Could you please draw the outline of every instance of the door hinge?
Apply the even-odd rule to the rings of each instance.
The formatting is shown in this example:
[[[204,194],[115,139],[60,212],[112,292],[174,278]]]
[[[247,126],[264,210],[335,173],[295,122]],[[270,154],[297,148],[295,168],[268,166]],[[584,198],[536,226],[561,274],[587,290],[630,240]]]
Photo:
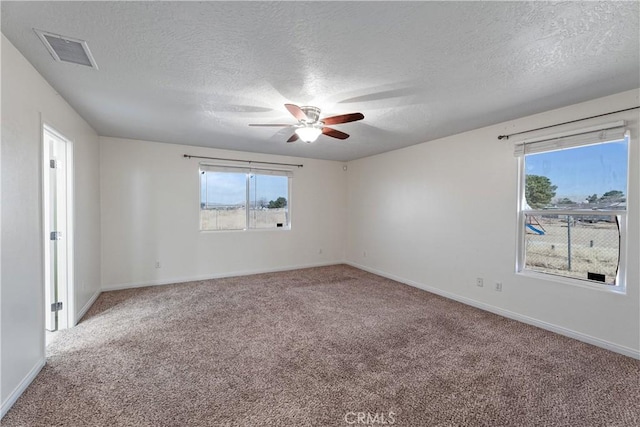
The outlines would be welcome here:
[[[54,312],[61,311],[63,308],[63,303],[61,302],[56,302],[51,304],[51,311]]]
[[[57,166],[57,161],[55,159],[51,159],[50,162],[50,168],[55,169]]]
[[[61,240],[62,236],[62,232],[60,232],[52,231],[50,234],[50,240]]]

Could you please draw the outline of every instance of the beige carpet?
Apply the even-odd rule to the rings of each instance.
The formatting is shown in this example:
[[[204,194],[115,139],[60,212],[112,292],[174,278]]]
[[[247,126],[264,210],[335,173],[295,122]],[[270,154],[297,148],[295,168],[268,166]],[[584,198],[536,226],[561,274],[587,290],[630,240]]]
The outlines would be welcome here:
[[[336,266],[103,293],[77,328],[62,332],[49,348],[47,365],[2,421],[2,426],[335,426],[382,425],[381,420],[403,426],[640,426],[640,362],[617,354],[470,307],[346,266]]]

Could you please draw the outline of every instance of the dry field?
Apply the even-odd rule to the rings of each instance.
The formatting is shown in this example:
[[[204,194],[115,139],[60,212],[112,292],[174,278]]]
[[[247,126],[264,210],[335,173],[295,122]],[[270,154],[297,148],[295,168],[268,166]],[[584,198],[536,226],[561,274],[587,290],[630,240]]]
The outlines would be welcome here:
[[[589,223],[576,221],[571,224],[570,232],[571,236],[571,270],[568,269],[568,238],[567,221],[559,219],[538,218],[546,231],[544,235],[529,234],[531,230],[527,230],[526,240],[526,257],[525,264],[528,269],[578,278],[587,279],[587,272],[605,274],[607,284],[613,284],[617,273],[619,246],[619,235],[616,223],[603,222]]]
[[[201,230],[241,230],[245,228],[246,222],[246,212],[244,208],[239,208],[235,209],[213,209],[201,210]],[[282,223],[286,227],[288,211],[284,208],[278,209],[251,209],[249,213],[250,228],[258,228],[262,229],[269,228],[276,228],[278,223]]]

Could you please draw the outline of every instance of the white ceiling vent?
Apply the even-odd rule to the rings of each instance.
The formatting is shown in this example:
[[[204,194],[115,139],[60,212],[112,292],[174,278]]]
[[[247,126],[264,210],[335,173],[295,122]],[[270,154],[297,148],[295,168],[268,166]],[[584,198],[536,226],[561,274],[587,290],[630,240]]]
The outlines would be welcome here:
[[[67,62],[75,64],[83,65],[98,69],[97,65],[90,51],[86,41],[50,33],[41,30],[33,29],[36,33],[55,60],[61,62]]]

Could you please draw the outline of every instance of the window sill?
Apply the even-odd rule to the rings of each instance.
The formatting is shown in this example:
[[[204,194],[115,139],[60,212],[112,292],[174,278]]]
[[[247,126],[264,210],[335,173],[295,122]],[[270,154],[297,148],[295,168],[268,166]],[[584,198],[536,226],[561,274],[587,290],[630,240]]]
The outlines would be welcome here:
[[[545,281],[560,283],[567,285],[575,286],[598,291],[624,295],[626,295],[626,288],[622,285],[609,285],[593,283],[583,280],[571,278],[528,270],[524,270],[522,271],[516,272],[516,275]]]

